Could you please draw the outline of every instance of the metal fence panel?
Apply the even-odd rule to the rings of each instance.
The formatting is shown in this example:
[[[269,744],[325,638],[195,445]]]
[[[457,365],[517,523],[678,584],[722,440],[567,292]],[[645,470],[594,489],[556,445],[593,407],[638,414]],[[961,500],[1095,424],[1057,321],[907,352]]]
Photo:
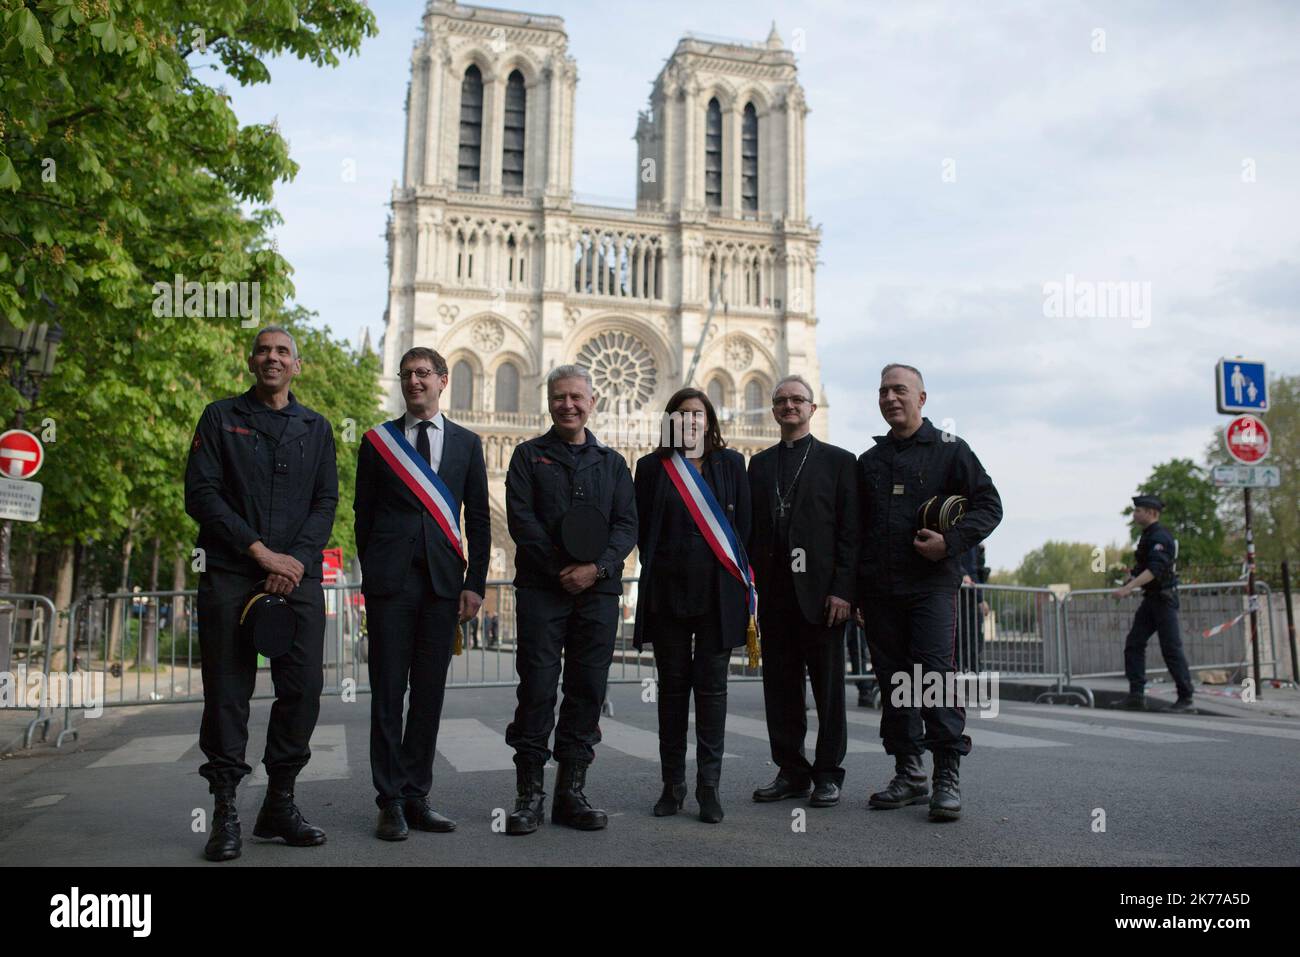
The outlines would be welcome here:
[[[1251,668],[1248,606],[1245,581],[1180,586],[1178,615],[1183,646],[1191,671],[1228,670],[1228,682],[1238,682]],[[1124,600],[1113,599],[1111,589],[1089,589],[1070,592],[1063,604],[1063,621],[1071,658],[1072,677],[1124,677],[1123,648],[1140,600],[1136,595]],[[1277,677],[1274,647],[1275,632],[1267,586],[1258,585],[1260,658],[1262,677]],[[1148,648],[1148,675],[1164,672],[1163,661]],[[1149,645],[1159,645],[1153,637]]]
[[[42,595],[24,594],[2,594],[0,598],[0,700],[9,708],[16,710],[35,710],[35,715],[28,723],[23,736],[23,748],[31,748],[38,729],[42,742],[46,739],[59,694],[51,685],[51,668],[55,635],[56,611],[50,599]],[[66,682],[60,680],[59,687],[66,695]]]
[[[106,706],[202,701],[202,684],[195,590],[121,593],[82,597],[70,609],[68,658],[73,668],[99,676]],[[959,672],[998,671],[1002,676],[1065,679],[1068,660],[1059,615],[1059,599],[1050,589],[1000,585],[962,586],[958,596],[954,655]],[[446,687],[508,687],[517,684],[516,593],[510,580],[488,581],[484,603],[476,619],[462,625],[462,654],[452,657]],[[326,621],[323,650],[323,694],[368,692],[369,635],[360,583],[325,585]],[[638,651],[634,646],[638,579],[624,578],[610,683],[642,683],[656,676],[652,645]],[[865,687],[874,680],[863,629],[851,620],[846,626],[846,681]],[[732,650],[730,680],[761,681],[761,665],[751,668],[745,646]],[[254,698],[273,698],[267,663],[262,660]],[[71,728],[70,712],[64,728]]]

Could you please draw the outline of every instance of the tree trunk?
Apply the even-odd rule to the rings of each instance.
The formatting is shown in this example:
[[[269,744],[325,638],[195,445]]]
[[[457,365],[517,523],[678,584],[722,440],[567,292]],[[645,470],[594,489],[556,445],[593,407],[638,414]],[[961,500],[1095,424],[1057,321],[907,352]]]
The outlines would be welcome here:
[[[119,599],[109,602],[109,637],[105,666],[109,667],[118,660],[121,652],[122,633],[123,627],[131,610],[129,601]],[[134,543],[134,522],[128,527],[123,548],[121,572],[118,591],[125,592],[129,589],[130,564]]]
[[[188,599],[177,596],[172,602],[172,613],[171,626],[174,646],[179,637],[188,633],[189,624],[188,617]],[[178,593],[185,590],[187,582],[187,554],[183,546],[177,553],[174,562],[173,571],[172,590]]]
[[[51,548],[38,549],[37,559],[30,588],[33,594],[52,595],[55,589],[60,555],[60,551],[57,547]]]
[[[153,668],[157,663],[158,644],[157,640],[159,617],[159,598],[150,596],[146,602],[141,628],[141,662],[144,667]],[[153,541],[153,553],[151,561],[148,590],[155,593],[158,589],[161,541],[158,536]]]
[[[64,671],[70,669],[70,663],[66,654],[66,647],[71,623],[65,614],[72,600],[75,564],[75,553],[72,545],[63,545],[58,551],[56,576],[53,600],[57,613],[53,636],[51,671]]]

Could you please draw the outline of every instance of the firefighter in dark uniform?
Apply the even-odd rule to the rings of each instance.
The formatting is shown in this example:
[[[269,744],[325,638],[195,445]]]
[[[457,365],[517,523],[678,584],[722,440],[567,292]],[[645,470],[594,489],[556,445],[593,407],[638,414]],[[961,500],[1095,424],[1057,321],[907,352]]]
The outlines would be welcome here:
[[[623,455],[597,441],[585,425],[597,402],[589,372],[577,365],[554,368],[547,376],[547,396],[553,427],[543,435],[516,446],[508,470],[505,489],[508,527],[516,546],[516,577],[518,705],[505,742],[516,751],[517,801],[505,824],[507,834],[532,834],[545,817],[544,766],[552,755],[550,740],[554,729],[554,756],[559,766],[551,821],[586,831],[606,827],[607,813],[591,805],[584,793],[586,772],[600,738],[598,725],[617,633],[624,562],[637,541],[638,528],[633,479]],[[602,548],[593,561],[576,560],[564,543],[562,520],[577,506],[590,516],[592,505],[600,512]],[[564,697],[556,724],[555,708],[562,669]]]
[[[209,403],[198,422],[184,478],[186,511],[199,525],[198,547],[205,563],[199,582],[197,603],[204,700],[199,744],[207,760],[199,769],[215,799],[215,812],[205,854],[212,861],[239,857],[242,839],[235,804],[236,785],[252,770],[245,760],[250,699],[257,679],[257,652],[239,621],[251,594],[261,591],[284,597],[293,613],[295,633],[288,651],[270,660],[276,699],[270,714],[264,759],[269,785],[253,833],[260,838],[280,837],[294,847],[323,844],[326,834],[304,820],[294,802],[294,780],[310,757],[309,743],[319,713],[325,616],[322,582],[322,551],[331,534],[338,496],[335,445],[331,426],[323,416],[299,404],[288,386],[302,368],[292,336],[277,326],[257,333],[247,365],[257,381],[245,394]]]
[[[971,749],[970,737],[964,734],[965,709],[949,701],[937,707],[913,707],[913,690],[894,675],[913,681],[915,666],[925,675],[946,675],[956,670],[958,595],[962,577],[960,558],[990,534],[1002,519],[1002,505],[995,486],[968,445],[955,435],[940,432],[920,413],[926,398],[921,374],[912,367],[893,363],[882,370],[878,407],[891,430],[858,458],[861,527],[857,586],[873,667],[880,686],[882,713],[880,731],[886,752],[895,758],[896,775],[885,789],[870,796],[869,805],[878,808],[898,808],[923,801],[929,796],[923,759],[924,749],[934,754],[934,788],[930,803],[931,819],[953,819],[960,816],[959,762]],[[918,525],[918,511],[924,502],[933,497],[964,496],[967,500],[964,518],[943,533]]]
[[[1177,699],[1169,710],[1184,712],[1193,709],[1193,688],[1189,668],[1181,641],[1177,612],[1178,606],[1176,563],[1177,543],[1173,535],[1158,522],[1165,503],[1155,495],[1133,496],[1133,521],[1143,529],[1136,547],[1135,564],[1128,581],[1114,592],[1115,597],[1124,598],[1141,588],[1143,598],[1126,639],[1124,651],[1125,672],[1131,689],[1124,703],[1125,707],[1139,710],[1143,708],[1146,665],[1146,646],[1153,632],[1158,634],[1161,653],[1176,685]]]

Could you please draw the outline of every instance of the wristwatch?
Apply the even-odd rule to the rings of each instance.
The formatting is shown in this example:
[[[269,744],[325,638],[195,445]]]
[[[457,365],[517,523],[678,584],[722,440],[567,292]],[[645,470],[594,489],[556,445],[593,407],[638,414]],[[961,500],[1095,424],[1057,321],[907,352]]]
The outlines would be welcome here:
[[[606,580],[609,576],[609,568],[602,564],[597,566],[597,580]]]

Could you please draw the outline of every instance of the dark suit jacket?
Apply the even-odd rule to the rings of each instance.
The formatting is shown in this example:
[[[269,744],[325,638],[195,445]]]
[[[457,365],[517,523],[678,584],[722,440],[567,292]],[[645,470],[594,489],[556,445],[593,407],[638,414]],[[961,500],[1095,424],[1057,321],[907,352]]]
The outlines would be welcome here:
[[[367,598],[390,595],[398,591],[411,565],[413,550],[423,541],[434,593],[441,598],[458,598],[462,589],[485,595],[491,540],[491,528],[486,467],[480,437],[443,416],[446,428],[440,465],[436,472],[462,506],[468,563],[464,562],[425,508],[366,439],[359,450],[354,506],[356,541],[363,574],[362,589]]]
[[[636,464],[635,485],[639,526],[638,543],[641,568],[637,597],[638,610],[634,631],[634,644],[639,650],[644,643],[652,643],[654,636],[646,631],[647,614],[641,611],[650,607],[656,560],[666,496],[679,496],[665,470],[663,456],[657,451],[640,458]],[[742,549],[748,549],[751,513],[749,486],[743,455],[731,449],[721,449],[709,456],[704,469],[715,471],[720,489],[714,494],[731,523]],[[723,647],[735,647],[745,644],[749,618],[747,590],[727,571],[720,569],[718,576],[718,607],[720,618]]]
[[[806,568],[793,575],[797,600],[804,617],[810,622],[825,622],[825,598],[831,595],[850,602],[854,601],[859,522],[855,457],[850,452],[812,437],[807,461],[797,483],[792,504],[789,549],[802,549]],[[755,569],[761,612],[765,583],[771,580],[770,552],[772,547],[777,502],[775,489],[779,446],[773,446],[752,455],[749,470],[753,515],[751,561]],[[787,554],[775,560],[792,561]]]

